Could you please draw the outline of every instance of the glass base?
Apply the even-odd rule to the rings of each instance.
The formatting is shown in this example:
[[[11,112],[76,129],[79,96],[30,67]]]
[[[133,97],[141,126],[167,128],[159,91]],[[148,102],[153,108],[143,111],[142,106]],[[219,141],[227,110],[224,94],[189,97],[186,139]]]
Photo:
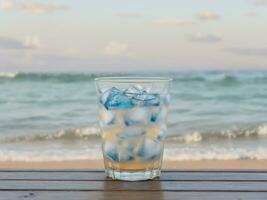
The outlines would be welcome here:
[[[106,175],[111,178],[114,179],[118,180],[131,181],[137,181],[148,180],[153,179],[160,176],[161,171],[158,169],[151,170],[147,171],[121,171],[110,169],[106,169]]]

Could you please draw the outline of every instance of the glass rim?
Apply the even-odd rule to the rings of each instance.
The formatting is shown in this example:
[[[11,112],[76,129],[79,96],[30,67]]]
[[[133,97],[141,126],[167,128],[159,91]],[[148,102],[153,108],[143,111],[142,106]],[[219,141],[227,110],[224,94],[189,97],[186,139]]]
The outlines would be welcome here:
[[[167,83],[172,81],[173,80],[172,78],[164,77],[150,77],[128,76],[115,77],[109,76],[111,77],[101,77],[95,78],[95,82],[102,82],[119,83]]]

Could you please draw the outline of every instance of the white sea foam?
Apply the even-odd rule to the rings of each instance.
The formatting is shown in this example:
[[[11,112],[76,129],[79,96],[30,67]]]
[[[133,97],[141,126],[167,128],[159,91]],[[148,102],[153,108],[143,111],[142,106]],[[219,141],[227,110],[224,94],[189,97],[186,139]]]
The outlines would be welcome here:
[[[63,138],[69,135],[70,136],[76,137],[79,138],[84,138],[90,136],[95,136],[100,134],[100,130],[99,127],[95,126],[90,126],[92,127],[79,128],[67,129],[63,129],[56,133],[55,135],[51,134],[49,135],[53,138]]]
[[[11,78],[17,77],[15,76],[19,73],[15,72],[14,73],[12,72],[0,72],[0,77],[4,77]]]
[[[62,149],[63,150],[54,149],[39,151],[41,150],[26,151],[4,150],[0,150],[0,161],[24,161],[28,162],[30,161],[34,162],[47,161],[61,161],[76,160],[80,160],[101,159],[101,152],[100,145],[98,146],[93,147],[95,148],[86,148],[78,150]]]
[[[267,124],[263,124],[255,127],[245,128],[236,128],[221,130],[215,130],[205,131],[199,132],[201,131],[195,131],[182,134],[176,134],[178,135],[173,134],[167,138],[167,141],[175,141],[181,143],[197,143],[205,141],[218,140],[236,140],[244,138],[255,137],[262,137],[267,136]]]
[[[100,131],[99,127],[95,126],[91,126],[91,127],[78,128],[74,128],[64,129],[54,132],[50,133],[46,133],[32,134],[25,135],[13,137],[8,137],[0,138],[0,143],[5,143],[24,142],[44,141],[63,140],[68,140],[85,139],[89,139],[93,137],[99,137],[100,135]]]
[[[200,143],[205,141],[230,140],[236,140],[245,138],[256,137],[267,137],[267,124],[263,124],[256,127],[248,128],[233,129],[229,129],[214,131],[209,131],[205,132],[195,131],[182,134],[167,136],[166,143],[170,142],[187,143]],[[35,142],[33,141],[60,140],[74,140],[78,139],[87,140],[91,138],[100,136],[100,128],[96,125],[91,126],[79,128],[73,128],[63,129],[55,132],[47,133],[38,133],[25,135],[21,135],[13,137],[0,137],[0,143],[19,142],[28,141]]]
[[[205,149],[193,148],[165,148],[164,153],[164,159],[167,160],[177,161],[198,160],[240,160],[249,159],[260,160],[267,159],[267,148],[262,146],[254,149],[238,148],[209,148]],[[101,144],[97,145],[92,145],[89,147],[74,150],[68,149],[52,149],[36,150],[32,151],[28,150],[0,150],[0,161],[31,161],[35,162],[42,161],[58,161],[79,160],[83,160],[102,159],[102,155]]]
[[[175,136],[175,137],[169,139],[176,141],[183,143],[183,142],[187,143],[191,143],[200,142],[202,141],[202,137],[201,133],[200,133],[196,131],[192,132],[194,133],[188,133],[184,135],[179,136]]]
[[[264,136],[267,136],[267,125],[265,124],[263,125],[262,125],[257,128],[258,130],[257,129],[258,135]]]
[[[177,148],[165,149],[164,152],[165,159],[170,160],[178,161],[189,160],[229,160],[250,159],[257,159],[255,160],[267,159],[267,148],[263,147],[259,147],[254,149],[238,148],[210,148],[206,149],[186,148]]]

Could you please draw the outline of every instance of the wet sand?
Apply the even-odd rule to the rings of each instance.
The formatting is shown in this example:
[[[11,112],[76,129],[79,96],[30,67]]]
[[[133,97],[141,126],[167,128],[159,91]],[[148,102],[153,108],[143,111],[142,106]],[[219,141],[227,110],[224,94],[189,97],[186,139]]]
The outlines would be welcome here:
[[[169,161],[167,160],[163,162],[163,168],[166,169],[224,169],[267,169],[267,160],[226,160],[228,161],[220,160],[212,160],[190,161]],[[0,162],[0,168],[13,169],[30,169],[28,168],[37,169],[53,169],[51,168],[58,169],[103,169],[103,160],[74,160],[72,161],[54,161],[38,162],[34,162],[12,161]]]

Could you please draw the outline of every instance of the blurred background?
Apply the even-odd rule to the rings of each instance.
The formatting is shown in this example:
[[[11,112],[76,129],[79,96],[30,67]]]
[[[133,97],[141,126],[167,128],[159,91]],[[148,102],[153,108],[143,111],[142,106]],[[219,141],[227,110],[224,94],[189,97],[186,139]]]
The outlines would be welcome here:
[[[165,159],[173,161],[204,160],[267,160],[267,101],[267,38],[267,0],[226,0],[222,1],[210,0],[194,1],[168,0],[164,1],[140,0],[80,1],[68,0],[0,0],[0,162],[8,162],[19,161],[26,162],[80,160],[89,159],[101,159],[99,129],[97,123],[97,116],[94,78],[101,76],[164,76],[173,78],[172,101],[168,123],[169,128],[166,141]]]
[[[1,0],[0,11],[1,37],[0,35],[1,63],[1,71],[61,71],[136,70],[151,70],[206,69],[264,69],[267,63],[266,56],[267,52],[266,37],[267,4],[266,0],[251,0],[219,1],[209,0],[195,1],[191,0],[187,1],[171,0],[164,1],[140,0],[135,1],[131,0],[92,1],[54,0],[49,1],[43,0]]]

